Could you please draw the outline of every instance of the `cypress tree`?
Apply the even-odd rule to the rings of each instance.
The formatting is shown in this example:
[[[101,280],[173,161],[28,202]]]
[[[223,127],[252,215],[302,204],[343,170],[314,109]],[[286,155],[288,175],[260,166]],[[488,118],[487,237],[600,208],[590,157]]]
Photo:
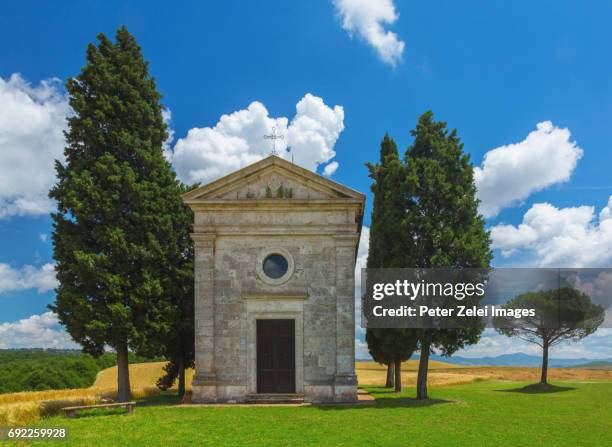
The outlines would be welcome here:
[[[371,220],[370,241],[367,263],[367,268],[384,268],[401,267],[405,260],[404,245],[402,241],[403,232],[398,231],[402,220],[405,201],[403,187],[405,180],[405,168],[399,157],[397,146],[394,140],[386,133],[380,145],[380,162],[376,164],[368,164],[370,176],[373,180],[372,190],[374,197],[374,202]],[[401,371],[401,362],[409,359],[416,348],[416,340],[411,332],[405,329],[367,329],[366,334],[366,340],[370,353],[376,361],[387,365],[389,371],[393,368],[395,390],[399,392],[402,388]],[[387,385],[391,384],[388,379]]]
[[[385,387],[390,388],[395,387],[394,374],[394,368],[393,359],[388,352],[385,351],[383,345],[385,329],[368,329],[366,332],[366,341],[369,353],[375,362],[387,366],[387,370]]]
[[[187,253],[184,219],[185,210],[180,196],[181,188],[162,152],[162,145],[168,135],[154,78],[149,73],[148,66],[134,37],[123,27],[117,31],[114,44],[103,34],[98,35],[98,44],[87,46],[85,65],[77,76],[68,80],[66,86],[74,113],[69,119],[66,135],[65,164],[56,161],[57,181],[49,194],[57,203],[57,212],[52,214],[54,255],[59,283],[56,301],[51,308],[72,337],[87,352],[99,357],[108,345],[116,351],[118,370],[118,400],[123,401],[130,399],[128,349],[143,355],[159,354],[171,329],[175,307],[170,296],[175,287],[176,261]]]
[[[178,380],[178,396],[184,397],[186,388],[185,377],[186,368],[194,368],[195,356],[194,302],[194,259],[193,244],[189,233],[193,222],[193,214],[189,206],[184,206],[184,213],[177,217],[181,218],[180,223],[183,230],[180,234],[183,239],[181,245],[184,249],[172,265],[173,271],[170,295],[173,305],[173,315],[168,317],[173,321],[173,329],[165,340],[163,352],[169,362],[164,368],[164,374],[157,382],[157,386],[163,390],[170,388]],[[195,188],[199,185],[189,186],[181,185],[184,193]]]
[[[469,155],[463,152],[463,145],[455,130],[449,131],[445,122],[434,122],[432,111],[428,111],[420,117],[416,129],[411,132],[415,142],[407,149],[405,156],[406,169],[405,196],[407,201],[402,223],[403,240],[410,244],[404,245],[406,256],[403,265],[407,267],[430,268],[489,268],[492,257],[489,233],[486,229],[483,217],[479,215],[472,166]],[[427,378],[429,355],[436,348],[446,355],[450,355],[467,345],[477,343],[482,331],[481,327],[451,329],[416,329],[412,331],[419,340],[420,356],[417,384],[417,399],[427,399]]]

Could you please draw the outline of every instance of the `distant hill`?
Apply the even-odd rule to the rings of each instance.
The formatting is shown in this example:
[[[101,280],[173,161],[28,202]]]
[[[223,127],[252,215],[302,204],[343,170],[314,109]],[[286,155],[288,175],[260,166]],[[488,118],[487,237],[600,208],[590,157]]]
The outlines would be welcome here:
[[[578,365],[576,366],[577,368],[590,369],[599,369],[612,370],[612,361],[592,361],[587,363]]]
[[[454,364],[476,366],[514,366],[537,367],[541,366],[542,359],[538,356],[529,355],[524,353],[514,353],[512,354],[505,354],[493,357],[469,358],[458,356],[445,357],[441,356],[433,355],[432,359],[438,360]],[[592,363],[612,363],[612,359],[607,359],[595,360],[585,358],[565,359],[553,358],[549,358],[549,367],[585,367],[584,365]]]
[[[490,357],[470,358],[458,356],[447,357],[436,355],[432,355],[430,359],[456,365],[477,366],[512,366],[535,367],[540,367],[543,359],[539,356],[530,355],[523,353],[514,353]],[[595,360],[584,358],[567,359],[549,358],[549,367],[558,368],[570,367],[600,369],[612,369],[612,358]],[[418,354],[414,354],[411,360],[418,360]],[[371,359],[357,360],[360,361],[371,361]]]
[[[97,359],[78,350],[36,349],[0,349],[0,393],[52,390],[71,388],[84,388],[93,385],[98,371],[114,366],[117,359],[113,353],[105,353]],[[152,360],[130,353],[129,358],[131,363],[140,363]]]

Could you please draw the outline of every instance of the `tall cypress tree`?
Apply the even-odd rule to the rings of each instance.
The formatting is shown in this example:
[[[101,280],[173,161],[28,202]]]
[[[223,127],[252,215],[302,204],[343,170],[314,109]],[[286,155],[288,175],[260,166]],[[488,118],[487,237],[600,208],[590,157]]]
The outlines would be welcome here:
[[[56,161],[57,182],[50,192],[58,207],[52,216],[54,223],[53,240],[59,285],[55,304],[50,306],[75,341],[81,344],[86,352],[99,356],[108,345],[116,351],[118,370],[118,400],[124,401],[130,398],[128,349],[146,355],[160,354],[165,339],[172,329],[172,316],[175,309],[170,296],[176,281],[176,262],[189,251],[183,219],[185,211],[180,195],[181,189],[169,164],[163,157],[162,146],[168,135],[162,116],[161,97],[138,44],[126,28],[119,28],[114,43],[102,34],[98,35],[98,45],[89,44],[86,54],[86,63],[77,76],[68,80],[66,86],[74,113],[69,119],[66,135],[65,164]]]
[[[403,168],[400,160],[396,143],[386,132],[380,146],[380,158],[378,164],[368,163],[369,176],[373,181],[371,188],[373,195],[373,209],[371,217],[370,237],[367,264],[367,268],[379,268],[388,267],[389,262],[393,262],[393,257],[389,255],[389,251],[395,248],[394,240],[397,234],[393,227],[401,220],[401,211],[403,207],[401,203],[401,185],[403,174]]]
[[[472,165],[455,130],[449,131],[445,123],[433,121],[433,112],[429,111],[420,116],[416,129],[411,132],[414,141],[405,154],[406,170],[405,195],[407,201],[402,222],[403,240],[410,241],[410,246],[405,246],[406,258],[403,265],[424,268],[489,268],[491,259],[490,239],[483,217],[479,214]],[[427,377],[429,356],[433,349],[438,349],[445,355],[450,355],[465,346],[479,342],[482,327],[450,329],[423,329],[413,330],[419,341],[420,357],[417,385],[417,399],[427,399]]]
[[[173,329],[166,339],[163,349],[163,354],[170,361],[164,368],[164,375],[158,379],[157,386],[163,390],[170,388],[178,380],[178,395],[183,398],[186,390],[185,375],[186,369],[194,367],[195,357],[194,301],[194,256],[192,240],[189,233],[193,222],[193,214],[189,206],[184,206],[185,212],[179,217],[183,230],[180,234],[183,239],[181,245],[185,250],[172,264],[173,271],[170,296],[174,307],[172,316],[168,316],[173,322]],[[183,193],[195,188],[200,185],[187,186],[181,185]]]
[[[370,176],[373,180],[372,190],[374,197],[373,211],[371,219],[370,242],[367,263],[367,268],[385,268],[402,267],[406,257],[402,237],[405,233],[398,231],[404,212],[405,199],[404,194],[405,168],[399,157],[397,146],[394,140],[386,133],[380,145],[380,162],[376,164],[368,164]],[[416,340],[413,333],[405,329],[368,329],[366,333],[366,340],[370,352],[374,359],[387,365],[389,377],[393,368],[395,390],[400,392],[402,388],[401,373],[401,362],[409,359],[416,347]],[[389,379],[386,384],[391,384]]]

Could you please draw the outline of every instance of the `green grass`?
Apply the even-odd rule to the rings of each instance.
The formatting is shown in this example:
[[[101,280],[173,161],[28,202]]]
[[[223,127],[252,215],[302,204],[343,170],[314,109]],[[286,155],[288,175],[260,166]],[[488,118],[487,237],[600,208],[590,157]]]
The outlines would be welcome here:
[[[174,407],[176,400],[170,396],[155,397],[138,406],[132,416],[118,410],[111,413],[91,412],[73,420],[57,417],[41,421],[38,426],[68,426],[69,439],[61,445],[122,446],[178,446],[182,445],[219,446],[383,446],[576,446],[597,446],[612,445],[612,383],[558,383],[543,392],[526,387],[526,383],[483,383],[431,389],[432,402],[416,402],[413,387],[400,395],[381,388],[368,388],[378,401],[374,407],[229,407]],[[49,441],[48,445],[58,445],[56,441]]]

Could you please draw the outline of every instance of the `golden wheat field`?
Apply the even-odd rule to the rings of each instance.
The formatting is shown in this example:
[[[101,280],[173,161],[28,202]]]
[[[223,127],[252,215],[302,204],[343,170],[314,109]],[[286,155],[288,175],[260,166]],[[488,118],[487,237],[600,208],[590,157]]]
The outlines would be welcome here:
[[[115,366],[98,372],[95,383],[91,388],[0,394],[0,426],[13,426],[26,425],[48,415],[57,414],[63,407],[73,405],[84,405],[98,403],[115,397],[117,381],[117,370]],[[431,360],[429,367],[429,387],[439,387],[470,383],[480,381],[535,381],[539,379],[540,368],[513,367],[461,366]],[[165,362],[130,364],[130,380],[134,397],[138,398],[158,393],[155,383],[162,374]],[[612,370],[596,370],[561,368],[551,368],[548,377],[552,380],[579,381],[612,381]],[[386,368],[373,362],[356,362],[356,371],[360,385],[380,386],[385,384]],[[418,366],[418,360],[411,360],[402,364],[402,381],[405,386],[415,386]],[[194,370],[188,370],[186,375],[187,389],[189,390]]]
[[[163,369],[167,362],[153,362],[149,363],[131,364],[129,368],[130,372],[130,381],[132,387],[144,388],[155,387],[156,380],[164,374]],[[117,366],[101,370],[97,376],[92,388],[104,389],[105,388],[116,388],[117,384]],[[186,382],[189,388],[194,373],[193,369],[186,370]]]
[[[428,384],[433,387],[454,385],[487,380],[492,381],[496,380],[507,381],[537,381],[540,377],[540,369],[535,367],[487,366],[472,366],[454,365],[447,363],[435,361],[430,361],[429,365]],[[574,381],[612,381],[612,370],[600,370],[565,368],[550,368],[548,374],[549,380]],[[356,362],[356,369],[360,385],[384,385],[386,377],[386,368],[374,362]],[[402,364],[402,383],[406,386],[415,386],[416,378],[418,367],[418,360],[410,360]]]
[[[93,386],[89,388],[39,391],[0,394],[0,426],[23,426],[47,416],[58,414],[63,407],[78,405],[88,405],[114,400],[116,396],[116,366],[100,372]],[[155,386],[156,377],[160,375],[164,362],[159,362],[152,368],[144,364],[138,364],[130,365],[130,370],[132,381],[132,394],[135,399],[156,394],[160,392]],[[101,375],[108,384],[98,382]],[[114,371],[115,379],[109,379]],[[142,371],[148,371],[144,375]]]
[[[481,374],[472,374],[465,371],[461,374],[455,374],[448,371],[454,371],[457,366],[442,362],[432,361],[430,365],[430,378],[432,386],[466,383],[488,378],[488,376]],[[164,362],[156,362],[130,365],[130,378],[132,386],[145,387],[154,387],[156,381],[163,373]],[[384,385],[386,374],[386,368],[373,362],[357,362],[356,367],[359,383],[365,385]],[[117,387],[117,370],[115,366],[99,372],[93,387],[103,389]],[[402,376],[408,386],[416,380],[416,371],[418,367],[418,361],[410,360],[402,364],[403,371]],[[191,369],[186,372],[187,389],[189,390],[194,371]]]
[[[486,380],[503,380],[522,381],[539,380],[540,368],[513,367],[461,366],[438,361],[430,361],[428,378],[430,387],[454,385]],[[163,372],[164,362],[129,365],[132,386],[141,388],[154,387],[157,379]],[[591,380],[612,380],[612,370],[595,370],[560,368],[551,368],[548,376],[552,380],[572,380],[576,381]],[[386,374],[386,367],[373,362],[358,362],[356,364],[356,371],[360,385],[366,385],[381,386],[385,384]],[[116,387],[116,366],[100,372],[93,386],[102,389]],[[402,364],[402,380],[404,385],[413,386],[416,382],[416,376],[418,368],[418,360],[410,360]],[[189,390],[194,370],[188,370],[186,375],[187,389]]]

